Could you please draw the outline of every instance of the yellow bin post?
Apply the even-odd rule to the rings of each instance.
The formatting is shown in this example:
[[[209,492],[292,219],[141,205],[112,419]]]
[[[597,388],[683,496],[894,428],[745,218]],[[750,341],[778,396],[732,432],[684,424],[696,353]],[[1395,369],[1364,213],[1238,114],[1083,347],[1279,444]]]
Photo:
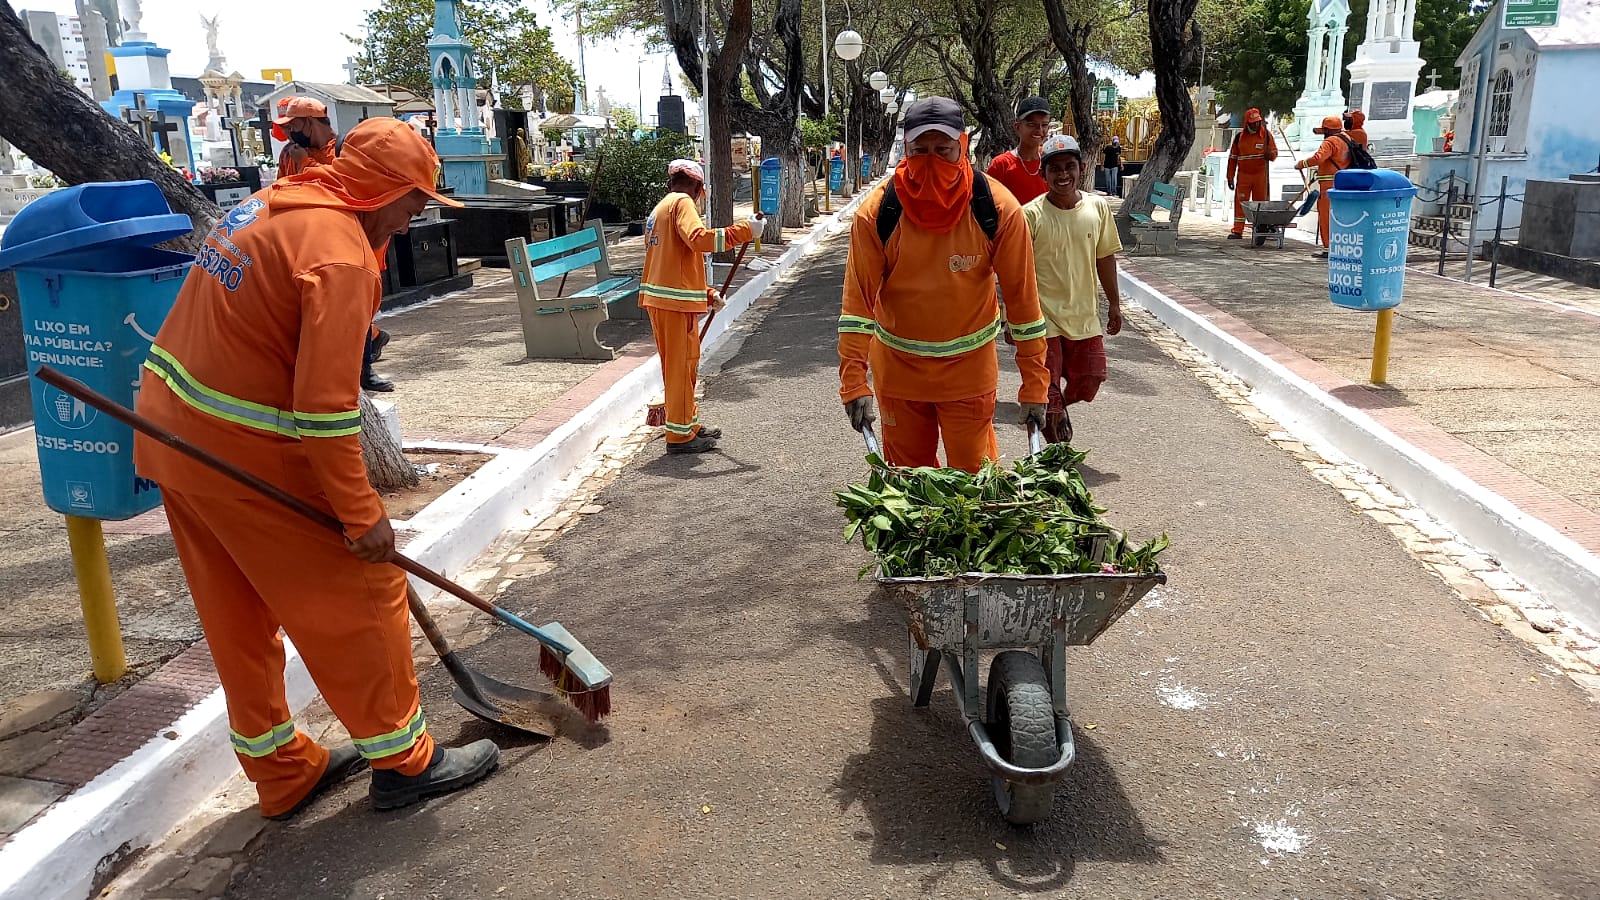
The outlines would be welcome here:
[[[752,184],[752,191],[753,211],[759,214],[761,207],[761,191],[759,167],[753,156],[750,162]],[[761,236],[763,232],[759,230],[755,232],[754,249],[758,255],[761,251]]]
[[[1386,384],[1387,370],[1393,322],[1395,315],[1393,308],[1378,311],[1370,378],[1372,384]]]
[[[65,517],[69,542],[80,593],[80,598],[96,680],[102,683],[111,683],[121,678],[127,670],[124,648],[101,524],[99,520],[69,515]]]

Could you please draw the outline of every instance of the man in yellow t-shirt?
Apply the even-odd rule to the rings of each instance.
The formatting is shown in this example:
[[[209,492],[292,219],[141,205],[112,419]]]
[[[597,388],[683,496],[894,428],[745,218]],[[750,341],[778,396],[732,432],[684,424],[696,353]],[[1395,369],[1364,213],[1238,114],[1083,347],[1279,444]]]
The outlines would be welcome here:
[[[1105,293],[1109,308],[1105,334],[1117,335],[1122,326],[1115,254],[1122,249],[1110,206],[1104,197],[1079,189],[1084,172],[1081,149],[1075,137],[1059,134],[1045,141],[1040,162],[1049,192],[1025,205],[1023,211],[1032,236],[1040,304],[1046,326],[1049,399],[1044,435],[1050,442],[1070,442],[1074,431],[1065,407],[1075,402],[1091,402],[1107,376],[1107,365],[1098,308],[1096,280]]]

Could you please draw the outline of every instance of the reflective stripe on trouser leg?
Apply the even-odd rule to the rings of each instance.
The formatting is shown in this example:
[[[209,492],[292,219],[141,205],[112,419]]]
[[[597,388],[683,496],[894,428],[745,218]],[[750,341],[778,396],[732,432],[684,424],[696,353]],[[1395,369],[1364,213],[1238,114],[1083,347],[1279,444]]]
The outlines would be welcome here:
[[[424,737],[426,730],[425,718],[420,706],[401,728],[382,734],[366,737],[352,737],[353,742],[362,756],[370,761],[378,761],[410,750]]]
[[[699,420],[695,392],[700,354],[700,345],[697,325],[700,314],[647,307],[662,368],[665,396],[666,439],[668,443],[683,443],[693,439],[699,432]]]
[[[311,789],[327,764],[327,751],[294,729],[284,686],[284,651],[278,622],[243,569],[239,566],[210,520],[219,517],[247,517],[253,513],[241,501],[195,500],[163,484],[163,501],[176,548],[227,701],[232,749],[247,777],[255,785],[263,814],[272,815],[288,810]]]

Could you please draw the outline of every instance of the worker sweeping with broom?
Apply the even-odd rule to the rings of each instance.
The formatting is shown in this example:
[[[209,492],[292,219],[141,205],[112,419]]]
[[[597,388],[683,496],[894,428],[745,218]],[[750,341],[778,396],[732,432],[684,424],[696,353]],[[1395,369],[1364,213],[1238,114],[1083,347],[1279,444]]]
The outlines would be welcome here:
[[[874,390],[882,407],[882,448],[890,465],[937,466],[941,437],[948,466],[972,472],[1000,454],[993,426],[998,383],[996,340],[1004,326],[1015,340],[1024,423],[1044,427],[1047,407],[1046,324],[1040,312],[1031,235],[1018,202],[995,180],[972,170],[962,108],[947,98],[926,98],[911,105],[904,119],[906,155],[889,181],[865,198],[853,221],[838,335],[842,398],[852,427],[860,431],[875,422]],[[1005,297],[1004,318],[997,305],[996,278]]]
[[[653,210],[646,223],[646,249],[638,302],[649,316],[663,372],[667,452],[674,454],[703,453],[716,448],[721,429],[700,425],[695,393],[701,345],[697,322],[712,304],[721,305],[722,297],[707,287],[703,254],[750,242],[763,226],[760,214],[726,228],[707,229],[695,205],[705,190],[705,174],[699,163],[681,158],[668,164],[668,193]]]
[[[227,213],[208,236],[149,354],[137,406],[145,417],[289,492],[342,523],[345,539],[307,527],[292,513],[143,432],[135,440],[135,467],[161,486],[173,537],[227,699],[232,747],[258,794],[262,815],[285,819],[366,763],[373,768],[370,797],[379,810],[399,807],[467,786],[497,766],[499,749],[488,739],[448,750],[436,746],[427,728],[413,668],[405,573],[391,564],[396,542],[382,502],[368,481],[361,451],[359,397],[363,338],[381,299],[375,249],[406,228],[431,198],[459,206],[433,190],[440,161],[426,140],[399,120],[374,117],[350,130],[339,158],[257,193]],[[353,738],[353,744],[328,750],[295,727],[285,692],[282,628],[295,643],[324,698]]]

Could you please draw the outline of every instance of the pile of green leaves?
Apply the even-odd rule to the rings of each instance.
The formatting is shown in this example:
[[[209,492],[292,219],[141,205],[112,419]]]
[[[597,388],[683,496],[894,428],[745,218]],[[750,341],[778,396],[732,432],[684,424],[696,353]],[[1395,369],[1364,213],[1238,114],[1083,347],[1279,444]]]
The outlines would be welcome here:
[[[873,473],[866,484],[851,485],[835,495],[849,522],[845,534],[847,542],[859,535],[865,548],[877,556],[879,572],[884,577],[939,577],[972,572],[1027,575],[1110,572],[1151,573],[1160,571],[1156,557],[1169,545],[1166,534],[1137,546],[1100,518],[1107,510],[1095,503],[1076,467],[1087,455],[1062,444],[1054,444],[1006,469],[988,461],[976,475],[945,468],[907,468],[890,466],[875,454],[867,457]]]

